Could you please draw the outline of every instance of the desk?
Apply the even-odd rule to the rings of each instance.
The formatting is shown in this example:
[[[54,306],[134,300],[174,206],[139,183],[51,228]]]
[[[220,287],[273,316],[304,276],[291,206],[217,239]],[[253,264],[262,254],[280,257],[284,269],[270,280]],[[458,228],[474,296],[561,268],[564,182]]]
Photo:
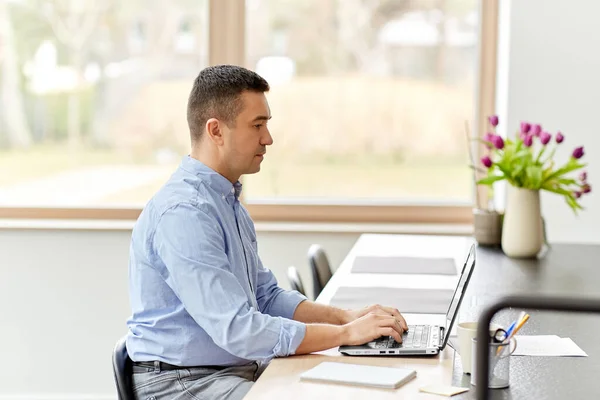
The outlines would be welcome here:
[[[460,357],[447,346],[441,355],[432,358],[410,357],[343,357],[334,349],[315,354],[275,359],[248,393],[247,399],[315,398],[340,399],[440,399],[444,398],[418,392],[419,387],[433,383],[450,384],[472,388],[468,393],[452,397],[452,399],[475,399],[476,389],[469,385],[470,376],[463,375]],[[521,260],[506,258],[499,249],[477,247],[477,263],[459,315],[459,321],[476,319],[483,308],[498,298],[510,294],[545,294],[552,295],[600,297],[600,245],[554,244],[540,260]],[[571,358],[511,357],[511,386],[507,389],[493,391],[492,399],[582,399],[594,397],[600,372],[600,346],[597,332],[600,332],[600,316],[530,311],[532,317],[522,330],[521,334],[554,334],[571,337],[590,357],[584,358]],[[409,367],[417,370],[417,378],[397,390],[370,389],[319,383],[300,382],[299,374],[326,360],[385,366]],[[354,256],[377,243],[392,243],[397,246],[414,246],[418,241],[430,240],[431,246],[426,246],[425,251],[434,251],[441,238],[433,237],[427,239],[398,235],[362,235],[316,301],[327,304],[339,286],[363,282],[368,285],[389,283],[389,275],[361,274],[362,278],[350,273]],[[519,310],[508,310],[498,314],[493,321],[505,324],[517,315]],[[447,243],[467,247],[466,238],[447,237]],[[406,314],[409,324],[416,317],[420,324],[422,316]]]

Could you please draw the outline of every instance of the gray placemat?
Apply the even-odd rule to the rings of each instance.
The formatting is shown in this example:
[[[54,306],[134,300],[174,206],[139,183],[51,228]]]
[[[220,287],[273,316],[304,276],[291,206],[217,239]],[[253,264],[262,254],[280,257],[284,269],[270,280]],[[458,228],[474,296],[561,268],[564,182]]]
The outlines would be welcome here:
[[[351,273],[373,273],[396,274],[428,274],[457,275],[456,261],[452,258],[433,258],[421,257],[399,256],[363,256],[357,255],[352,266]]]
[[[454,290],[448,289],[420,289],[377,287],[340,287],[334,295],[330,303],[333,306],[341,308],[349,308],[353,309],[360,308],[373,304],[378,304],[397,308],[402,313],[421,313],[444,314],[447,312]]]

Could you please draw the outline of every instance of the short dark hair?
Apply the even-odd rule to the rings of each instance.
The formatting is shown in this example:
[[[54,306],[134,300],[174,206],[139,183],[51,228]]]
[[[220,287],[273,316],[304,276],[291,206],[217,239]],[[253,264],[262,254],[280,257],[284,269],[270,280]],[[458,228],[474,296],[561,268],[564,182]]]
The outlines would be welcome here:
[[[232,65],[217,65],[205,68],[199,74],[195,80],[188,100],[187,117],[192,143],[200,139],[208,119],[215,118],[224,121],[229,126],[233,126],[236,118],[241,111],[243,106],[240,96],[244,91],[250,91],[263,93],[268,92],[270,88],[268,82],[258,74],[245,68]]]

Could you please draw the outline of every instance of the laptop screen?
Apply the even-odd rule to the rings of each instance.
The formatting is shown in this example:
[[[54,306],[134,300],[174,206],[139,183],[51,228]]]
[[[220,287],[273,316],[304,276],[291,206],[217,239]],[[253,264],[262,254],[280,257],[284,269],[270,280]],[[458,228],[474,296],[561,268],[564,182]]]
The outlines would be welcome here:
[[[475,265],[475,245],[473,244],[470,249],[465,262],[456,288],[453,297],[446,315],[446,323],[444,335],[444,340],[441,349],[445,348],[458,312],[461,303]]]

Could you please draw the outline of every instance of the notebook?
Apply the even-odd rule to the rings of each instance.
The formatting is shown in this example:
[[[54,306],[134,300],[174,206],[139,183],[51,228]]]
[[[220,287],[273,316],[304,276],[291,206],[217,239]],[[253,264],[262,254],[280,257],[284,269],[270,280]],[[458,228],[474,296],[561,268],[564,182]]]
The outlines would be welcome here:
[[[301,374],[301,380],[310,381],[328,382],[371,387],[396,389],[412,379],[416,377],[416,371],[410,369],[374,366],[332,362],[323,362],[313,368]]]

